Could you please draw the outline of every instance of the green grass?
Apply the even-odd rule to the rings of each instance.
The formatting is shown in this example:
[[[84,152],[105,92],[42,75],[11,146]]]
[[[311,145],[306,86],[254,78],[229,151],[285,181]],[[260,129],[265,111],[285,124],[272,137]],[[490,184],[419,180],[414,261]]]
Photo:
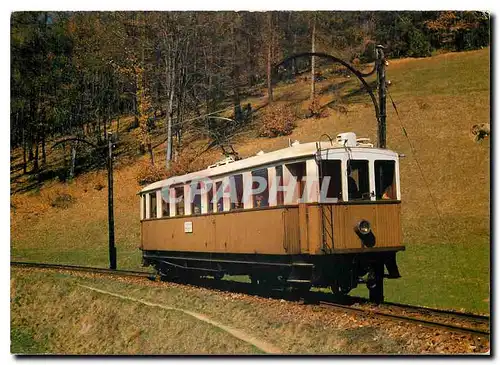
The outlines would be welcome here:
[[[407,246],[406,251],[397,254],[397,259],[402,279],[385,280],[385,299],[388,301],[442,308],[451,308],[482,313],[489,313],[489,300],[490,296],[489,285],[489,258],[490,250],[487,244],[478,245],[456,244],[452,245],[444,244],[412,244]],[[351,292],[352,294],[367,297],[368,291],[364,285],[360,286]]]
[[[33,330],[28,327],[23,327],[19,327],[11,328],[10,336],[11,342],[11,346],[10,350],[12,354],[18,354],[31,355],[42,354],[47,352],[47,345],[46,341],[37,341],[34,337]]]
[[[109,267],[109,252],[107,242],[103,242],[102,247],[70,249],[53,247],[51,248],[20,248],[12,251],[11,258],[12,261],[24,261],[53,263],[73,265],[80,265],[96,267]],[[142,265],[142,259],[138,249],[122,249],[118,246],[117,251],[117,269],[143,270]]]

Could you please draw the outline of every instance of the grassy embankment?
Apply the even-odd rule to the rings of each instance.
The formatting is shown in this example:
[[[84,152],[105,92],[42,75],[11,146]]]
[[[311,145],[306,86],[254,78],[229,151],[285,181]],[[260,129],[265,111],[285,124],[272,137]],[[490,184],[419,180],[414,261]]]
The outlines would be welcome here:
[[[344,313],[333,315],[331,310],[291,302],[231,293],[219,292],[202,288],[138,280],[13,269],[11,283],[12,352],[63,354],[276,354],[342,354],[359,353],[363,354],[466,353],[487,351],[489,345],[487,339],[478,341],[470,336],[454,334],[409,324],[386,322]]]
[[[489,307],[489,257],[490,253],[489,178],[489,141],[474,142],[468,131],[473,124],[490,122],[489,49],[472,52],[445,54],[425,59],[392,60],[387,72],[392,84],[389,91],[397,104],[400,116],[415,148],[415,156],[410,150],[408,141],[402,132],[396,114],[389,101],[388,108],[388,147],[406,155],[401,162],[404,240],[408,250],[397,255],[403,279],[387,282],[386,299],[392,301],[486,312]],[[38,190],[13,195],[11,214],[11,259],[107,266],[107,210],[106,189],[97,190],[98,181],[105,185],[105,171],[80,175],[72,184],[50,183]],[[296,128],[290,138],[305,142],[317,140],[322,133],[333,135],[342,131],[352,131],[376,141],[376,126],[373,109],[367,96],[356,92],[359,83],[351,78],[330,78],[319,84],[322,104],[334,100],[334,105],[344,104],[347,114],[328,107],[324,118],[298,120]],[[136,194],[140,188],[135,179],[141,157],[132,157],[115,171],[116,240],[118,248],[118,265],[122,268],[137,268],[140,264],[140,256],[136,248],[139,241],[138,203]],[[260,150],[272,150],[287,146],[288,137],[272,139],[256,138],[255,128],[249,128],[236,137],[234,145],[241,156],[249,156]],[[294,84],[279,86],[275,92],[277,99],[307,103],[308,82],[300,81]],[[76,201],[65,209],[50,206],[55,198],[63,192],[71,195]],[[122,144],[134,140],[134,135],[125,132],[126,123],[122,122]],[[419,171],[415,157],[422,168],[428,188]],[[13,163],[19,162],[19,154],[15,151]],[[156,160],[162,161],[164,154],[158,152]],[[439,209],[439,218],[430,195]],[[366,292],[364,288],[353,292],[359,294]],[[194,141],[193,145],[200,145],[206,141]]]

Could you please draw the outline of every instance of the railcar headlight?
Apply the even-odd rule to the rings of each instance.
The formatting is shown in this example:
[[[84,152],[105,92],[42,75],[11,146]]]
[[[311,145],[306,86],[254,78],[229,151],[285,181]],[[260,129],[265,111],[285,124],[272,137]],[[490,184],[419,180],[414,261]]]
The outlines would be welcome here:
[[[356,229],[360,234],[365,235],[369,234],[371,231],[371,227],[370,223],[366,220],[362,220],[360,221],[359,221],[356,227]]]

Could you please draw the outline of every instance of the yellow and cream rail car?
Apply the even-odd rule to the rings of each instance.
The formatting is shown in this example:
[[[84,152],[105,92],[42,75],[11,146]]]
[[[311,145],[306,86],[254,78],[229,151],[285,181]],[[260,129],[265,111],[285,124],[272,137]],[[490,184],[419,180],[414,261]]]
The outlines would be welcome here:
[[[370,291],[370,298],[378,302],[383,300],[383,277],[395,278],[400,277],[396,263],[396,252],[403,249],[400,216],[401,203],[398,154],[390,150],[374,148],[366,139],[357,139],[355,133],[341,133],[332,141],[301,144],[297,142],[286,148],[235,161],[229,158],[204,170],[155,182],[140,191],[141,247],[144,265],[153,265],[161,276],[181,276],[191,273],[219,278],[225,274],[250,276],[252,281],[283,285],[304,289],[314,286],[330,286],[335,293],[346,294],[361,282],[365,282]]]

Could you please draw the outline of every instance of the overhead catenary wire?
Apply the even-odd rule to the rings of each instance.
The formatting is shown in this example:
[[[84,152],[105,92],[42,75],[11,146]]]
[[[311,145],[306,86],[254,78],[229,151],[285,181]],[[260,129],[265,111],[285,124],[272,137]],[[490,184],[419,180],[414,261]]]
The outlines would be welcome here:
[[[456,257],[456,252],[454,247],[448,234],[448,231],[444,225],[443,219],[438,207],[436,200],[433,194],[429,184],[425,176],[421,165],[416,155],[415,149],[413,144],[408,134],[401,118],[398,111],[396,104],[393,99],[389,91],[386,91],[391,101],[393,107],[395,111],[401,128],[403,133],[407,140],[414,159],[417,165],[418,169],[426,187],[432,202],[438,218],[439,224],[441,226],[444,237],[447,244],[452,247],[453,252]],[[468,294],[471,298],[471,293],[469,290]]]
[[[438,207],[436,201],[429,184],[424,174],[423,170],[419,161],[416,155],[415,149],[411,140],[404,126],[400,116],[396,105],[389,91],[387,91],[393,107],[395,111],[401,128],[403,133],[407,140],[414,159],[416,163],[423,181],[427,189],[439,219],[441,225],[442,223],[442,217]]]
[[[197,116],[189,119],[183,120],[182,119],[182,123],[184,123],[200,119],[206,117],[226,111],[233,109],[232,105],[231,107],[229,107],[212,112]],[[160,142],[156,144],[152,147],[154,149],[160,146],[167,141],[167,137]],[[180,124],[177,120],[177,118],[173,118],[172,121],[172,126],[176,126]]]

